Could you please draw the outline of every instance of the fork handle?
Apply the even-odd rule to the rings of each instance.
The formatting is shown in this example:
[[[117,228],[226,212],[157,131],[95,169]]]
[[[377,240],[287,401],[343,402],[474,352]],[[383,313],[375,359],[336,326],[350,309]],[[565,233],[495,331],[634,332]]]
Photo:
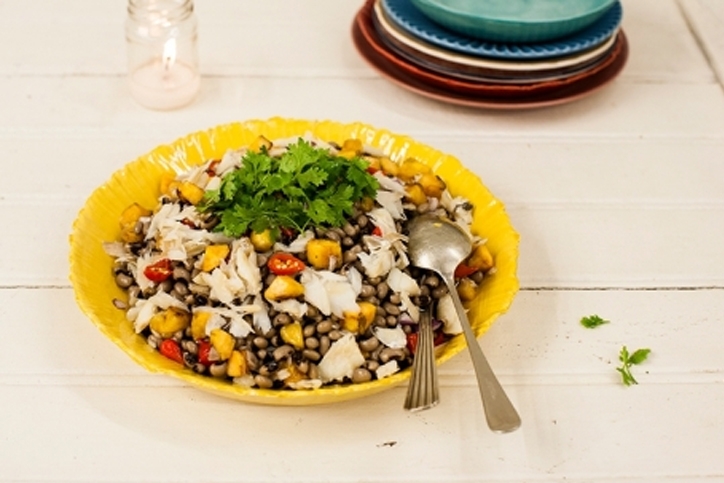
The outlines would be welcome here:
[[[430,310],[423,310],[418,325],[418,337],[416,351],[414,356],[411,377],[404,406],[405,409],[413,412],[430,408],[438,404],[439,400],[439,390],[435,360],[432,325]]]

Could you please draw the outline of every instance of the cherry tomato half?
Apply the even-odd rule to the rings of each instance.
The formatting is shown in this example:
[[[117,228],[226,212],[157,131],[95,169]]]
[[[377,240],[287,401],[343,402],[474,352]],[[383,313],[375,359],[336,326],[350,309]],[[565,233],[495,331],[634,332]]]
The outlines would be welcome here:
[[[293,275],[303,271],[306,267],[304,262],[293,255],[283,252],[277,252],[272,255],[267,263],[269,270],[276,275]]]
[[[181,349],[179,345],[175,340],[171,339],[166,339],[161,342],[159,349],[161,354],[170,359],[179,363],[183,364],[183,358]]]
[[[146,277],[153,282],[159,283],[164,281],[169,278],[172,274],[173,270],[172,265],[170,259],[164,258],[146,267],[143,272]]]

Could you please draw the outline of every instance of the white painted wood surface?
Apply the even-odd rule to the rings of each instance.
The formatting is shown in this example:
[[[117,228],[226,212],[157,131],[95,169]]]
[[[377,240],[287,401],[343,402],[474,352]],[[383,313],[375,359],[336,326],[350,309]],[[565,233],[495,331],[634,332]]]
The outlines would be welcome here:
[[[348,31],[361,0],[219,0],[197,3],[204,79],[200,99],[186,109],[168,113],[148,112],[132,102],[124,82],[124,0],[0,1],[0,146],[3,154],[0,181],[0,252],[0,308],[4,338],[0,358],[0,476],[1,482],[378,482],[553,482],[724,482],[724,208],[724,94],[722,84],[724,14],[719,0],[624,0],[624,28],[632,46],[627,68],[611,85],[587,99],[554,108],[516,112],[479,111],[440,104],[405,92],[382,79],[356,55]],[[359,401],[316,408],[270,408],[236,403],[190,389],[176,381],[144,372],[106,340],[76,307],[67,276],[68,235],[74,217],[91,191],[130,159],[186,133],[229,121],[274,116],[359,120],[413,136],[459,157],[504,201],[521,239],[520,276],[522,288],[512,307],[480,341],[525,421],[517,433],[500,436],[486,430],[468,358],[464,353],[442,367],[442,405],[415,416],[401,410],[405,387]],[[636,368],[640,386],[623,387],[615,370],[619,348],[651,347],[651,360]],[[613,322],[593,331],[580,327],[578,319],[596,312]]]

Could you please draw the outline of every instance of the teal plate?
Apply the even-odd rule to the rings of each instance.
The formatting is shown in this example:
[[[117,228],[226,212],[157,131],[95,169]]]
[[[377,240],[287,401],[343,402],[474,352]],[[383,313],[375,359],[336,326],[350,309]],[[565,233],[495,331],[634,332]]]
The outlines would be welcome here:
[[[425,0],[411,0],[411,3],[432,20],[449,29],[463,35],[489,41],[525,43],[549,41],[571,35],[592,25],[612,7],[617,0]]]
[[[527,43],[493,42],[477,39],[451,31],[434,22],[413,5],[411,0],[378,0],[387,17],[397,26],[412,35],[429,43],[448,50],[487,58],[526,60],[554,58],[570,55],[594,48],[611,37],[621,24],[623,13],[621,3],[617,1],[596,21],[588,27],[574,34],[560,39],[543,42]]]

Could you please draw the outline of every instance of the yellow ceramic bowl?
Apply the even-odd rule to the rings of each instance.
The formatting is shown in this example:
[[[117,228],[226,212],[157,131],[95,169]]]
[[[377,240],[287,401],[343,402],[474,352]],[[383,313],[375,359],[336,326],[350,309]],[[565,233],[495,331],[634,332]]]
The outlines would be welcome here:
[[[518,289],[516,273],[519,237],[512,227],[502,203],[493,196],[477,177],[463,166],[457,159],[407,137],[359,123],[343,124],[336,122],[271,118],[217,126],[209,130],[191,134],[168,145],[161,145],[113,174],[110,180],[95,190],[77,216],[70,239],[70,277],[79,307],[103,333],[134,360],[150,371],[176,377],[195,387],[223,396],[254,403],[277,405],[306,405],[332,403],[373,394],[393,387],[409,378],[409,369],[380,380],[366,383],[299,391],[250,389],[195,373],[164,357],[147,345],[143,337],[135,334],[123,311],[116,309],[112,303],[113,298],[125,298],[124,292],[115,285],[112,273],[112,259],[102,250],[102,242],[117,240],[120,232],[118,220],[123,209],[133,202],[154,207],[159,195],[159,183],[162,173],[172,171],[180,172],[209,159],[221,157],[228,149],[235,149],[249,144],[260,134],[271,140],[309,133],[324,140],[340,143],[349,138],[358,138],[367,144],[380,148],[392,159],[397,161],[412,156],[427,164],[446,181],[452,194],[465,196],[475,205],[473,231],[488,240],[488,246],[495,257],[496,271],[481,284],[479,296],[470,304],[470,319],[477,337],[483,334],[497,317],[508,309]],[[438,364],[446,361],[466,347],[463,335],[458,335],[438,351]]]

